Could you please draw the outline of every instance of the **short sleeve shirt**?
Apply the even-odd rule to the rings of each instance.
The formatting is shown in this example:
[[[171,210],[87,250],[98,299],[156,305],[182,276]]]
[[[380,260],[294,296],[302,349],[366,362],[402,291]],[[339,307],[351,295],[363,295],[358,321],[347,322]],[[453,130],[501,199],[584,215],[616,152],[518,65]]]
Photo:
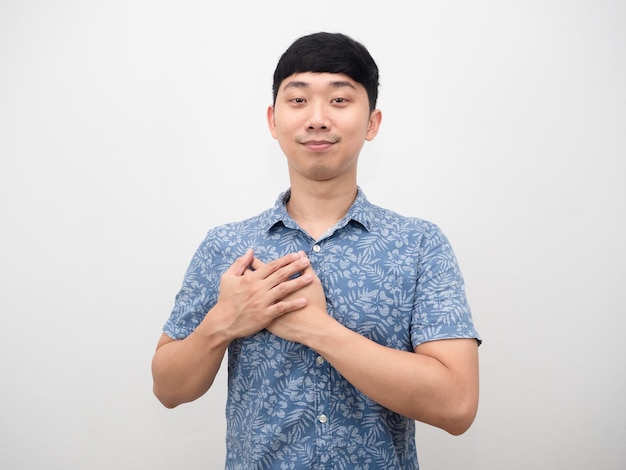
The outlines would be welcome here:
[[[356,199],[344,218],[316,241],[295,223],[286,210],[289,191],[280,195],[274,207],[246,221],[227,224],[210,230],[192,260],[164,332],[172,338],[183,339],[193,331],[217,302],[220,275],[250,247],[264,263],[301,249],[307,253],[324,289],[328,313],[343,325],[384,346],[410,352],[423,342],[454,338],[479,338],[473,324],[458,263],[447,239],[436,225],[420,219],[405,217],[371,204],[359,187]],[[227,438],[226,469],[366,469],[407,470],[418,469],[414,422],[372,401],[341,376],[325,359],[301,344],[286,341],[264,330],[251,336],[232,341],[228,353]]]

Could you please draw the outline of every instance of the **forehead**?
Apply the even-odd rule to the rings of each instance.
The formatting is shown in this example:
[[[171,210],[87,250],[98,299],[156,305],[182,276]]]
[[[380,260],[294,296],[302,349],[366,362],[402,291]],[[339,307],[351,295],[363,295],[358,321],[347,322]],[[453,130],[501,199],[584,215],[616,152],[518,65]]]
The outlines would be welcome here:
[[[305,72],[293,74],[283,80],[279,88],[279,93],[291,90],[298,90],[325,91],[337,89],[346,89],[365,93],[365,88],[359,83],[355,81],[345,74],[333,73],[326,73]]]

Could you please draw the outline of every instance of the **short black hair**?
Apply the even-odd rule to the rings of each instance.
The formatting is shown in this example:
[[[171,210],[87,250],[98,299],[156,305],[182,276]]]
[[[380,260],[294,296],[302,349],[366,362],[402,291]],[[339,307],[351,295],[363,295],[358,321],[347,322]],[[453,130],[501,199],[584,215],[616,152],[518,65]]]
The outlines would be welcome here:
[[[344,34],[338,33],[319,32],[301,37],[294,42],[282,55],[275,70],[273,80],[273,99],[275,104],[279,88],[284,79],[296,73],[312,72],[317,73],[342,73],[364,86],[369,99],[370,111],[375,109],[378,96],[379,78],[379,73],[377,65],[367,49],[360,43]]]

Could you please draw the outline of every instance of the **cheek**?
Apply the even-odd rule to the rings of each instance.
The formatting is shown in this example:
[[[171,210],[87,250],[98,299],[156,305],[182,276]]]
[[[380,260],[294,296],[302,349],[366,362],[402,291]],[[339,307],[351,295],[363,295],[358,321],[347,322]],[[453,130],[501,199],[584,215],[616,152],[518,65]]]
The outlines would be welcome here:
[[[347,134],[350,138],[355,140],[356,141],[364,141],[368,133],[368,126],[359,125],[355,125],[348,130]]]
[[[279,136],[286,136],[290,135],[294,133],[297,127],[294,123],[295,123],[295,119],[289,119],[280,115],[277,115],[275,121],[275,133]]]
[[[291,140],[292,132],[289,130],[284,128],[280,128],[277,135],[278,135],[278,139],[284,141],[282,142],[287,142]]]

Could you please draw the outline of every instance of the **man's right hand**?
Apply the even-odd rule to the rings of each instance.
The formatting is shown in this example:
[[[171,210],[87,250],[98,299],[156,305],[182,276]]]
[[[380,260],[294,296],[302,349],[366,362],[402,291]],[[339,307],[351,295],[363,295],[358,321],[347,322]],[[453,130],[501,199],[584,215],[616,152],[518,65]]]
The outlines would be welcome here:
[[[227,347],[233,339],[248,336],[262,330],[277,317],[302,308],[306,305],[306,299],[291,294],[311,284],[313,277],[309,274],[302,274],[310,262],[303,252],[290,254],[261,266],[255,270],[251,268],[255,254],[251,250],[236,260],[221,277],[220,290],[217,303],[193,332],[183,340],[175,340],[163,333],[157,347],[152,365],[155,395],[167,408],[194,400],[202,395],[210,388],[222,362]]]
[[[220,290],[215,311],[222,317],[220,322],[231,339],[248,336],[262,330],[277,317],[304,307],[307,300],[303,297],[291,297],[285,301],[285,297],[312,283],[313,277],[309,274],[299,275],[309,266],[310,261],[303,252],[293,253],[272,261],[255,270],[251,269],[254,257],[254,252],[250,248],[243,257],[238,258],[222,276],[220,282]]]

